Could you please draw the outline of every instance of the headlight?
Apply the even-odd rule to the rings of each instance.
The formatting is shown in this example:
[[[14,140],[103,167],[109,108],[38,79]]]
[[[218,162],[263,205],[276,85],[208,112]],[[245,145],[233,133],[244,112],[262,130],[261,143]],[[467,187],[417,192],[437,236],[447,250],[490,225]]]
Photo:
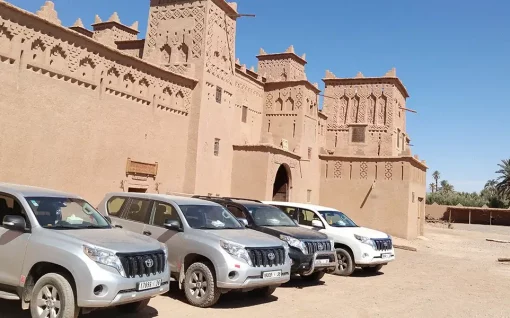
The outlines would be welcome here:
[[[358,240],[365,244],[369,245],[375,249],[376,247],[375,242],[371,239],[367,237],[362,236],[354,234],[354,237]]]
[[[335,251],[335,244],[333,240],[330,240],[331,248],[332,251]]]
[[[118,256],[112,251],[96,247],[84,245],[83,248],[84,253],[92,260],[97,263],[112,267],[116,269],[120,274],[121,276],[126,277],[126,275],[120,260]]]
[[[160,244],[162,250],[163,250],[165,257],[165,267],[163,269],[167,268],[166,267],[166,263],[168,262],[168,249],[166,245],[167,244],[161,243]]]
[[[284,235],[280,235],[280,239],[284,241],[290,245],[291,246],[300,249],[304,254],[308,254],[308,251],[306,245],[301,241],[292,237]]]
[[[253,266],[252,262],[248,253],[246,249],[241,245],[231,242],[221,240],[220,242],[220,246],[229,254],[234,257],[241,260],[245,261],[248,265]]]

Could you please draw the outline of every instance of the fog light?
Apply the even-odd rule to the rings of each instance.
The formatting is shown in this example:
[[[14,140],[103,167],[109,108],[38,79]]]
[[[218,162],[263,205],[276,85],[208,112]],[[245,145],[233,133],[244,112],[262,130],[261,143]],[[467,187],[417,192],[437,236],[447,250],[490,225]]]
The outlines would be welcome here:
[[[361,256],[364,258],[370,257],[369,256],[369,254],[367,253],[365,253]]]

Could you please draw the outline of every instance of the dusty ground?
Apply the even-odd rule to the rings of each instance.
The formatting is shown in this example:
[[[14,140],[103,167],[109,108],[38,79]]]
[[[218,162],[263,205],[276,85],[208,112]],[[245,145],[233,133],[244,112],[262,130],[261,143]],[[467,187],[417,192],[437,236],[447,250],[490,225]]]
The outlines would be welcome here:
[[[201,317],[207,316],[222,317],[315,317],[456,317],[510,317],[510,265],[500,264],[495,260],[499,257],[510,257],[510,244],[503,244],[486,242],[484,238],[493,238],[510,240],[510,228],[455,224],[453,230],[436,225],[428,225],[426,229],[426,238],[412,242],[419,252],[397,250],[397,261],[383,268],[383,273],[376,276],[365,276],[361,271],[350,277],[325,276],[322,284],[311,286],[304,285],[298,280],[279,288],[270,299],[253,299],[244,294],[230,294],[223,296],[215,308],[199,309],[187,305],[179,291],[152,300],[148,309],[144,313],[137,316],[122,316],[113,310],[94,313],[84,317],[90,318],[131,317],[149,318],[156,317]],[[0,301],[0,317],[12,317],[29,318],[28,313],[20,311],[18,302]]]

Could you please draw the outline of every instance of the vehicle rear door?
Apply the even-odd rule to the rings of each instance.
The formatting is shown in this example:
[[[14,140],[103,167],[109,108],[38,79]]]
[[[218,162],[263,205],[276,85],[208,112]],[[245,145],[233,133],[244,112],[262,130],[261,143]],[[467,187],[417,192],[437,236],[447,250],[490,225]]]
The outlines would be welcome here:
[[[152,200],[147,199],[123,196],[116,196],[118,197],[113,197],[108,200],[107,205],[108,213],[115,225],[122,227],[123,229],[138,233],[143,234],[145,226],[149,221],[152,208]]]

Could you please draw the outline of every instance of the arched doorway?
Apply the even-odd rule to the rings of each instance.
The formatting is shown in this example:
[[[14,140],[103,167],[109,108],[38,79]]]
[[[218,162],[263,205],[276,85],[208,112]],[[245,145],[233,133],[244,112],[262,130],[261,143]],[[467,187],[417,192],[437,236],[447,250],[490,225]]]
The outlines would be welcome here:
[[[288,169],[282,164],[279,168],[276,175],[273,187],[273,201],[285,201],[285,202],[289,200],[289,193],[291,180]]]

